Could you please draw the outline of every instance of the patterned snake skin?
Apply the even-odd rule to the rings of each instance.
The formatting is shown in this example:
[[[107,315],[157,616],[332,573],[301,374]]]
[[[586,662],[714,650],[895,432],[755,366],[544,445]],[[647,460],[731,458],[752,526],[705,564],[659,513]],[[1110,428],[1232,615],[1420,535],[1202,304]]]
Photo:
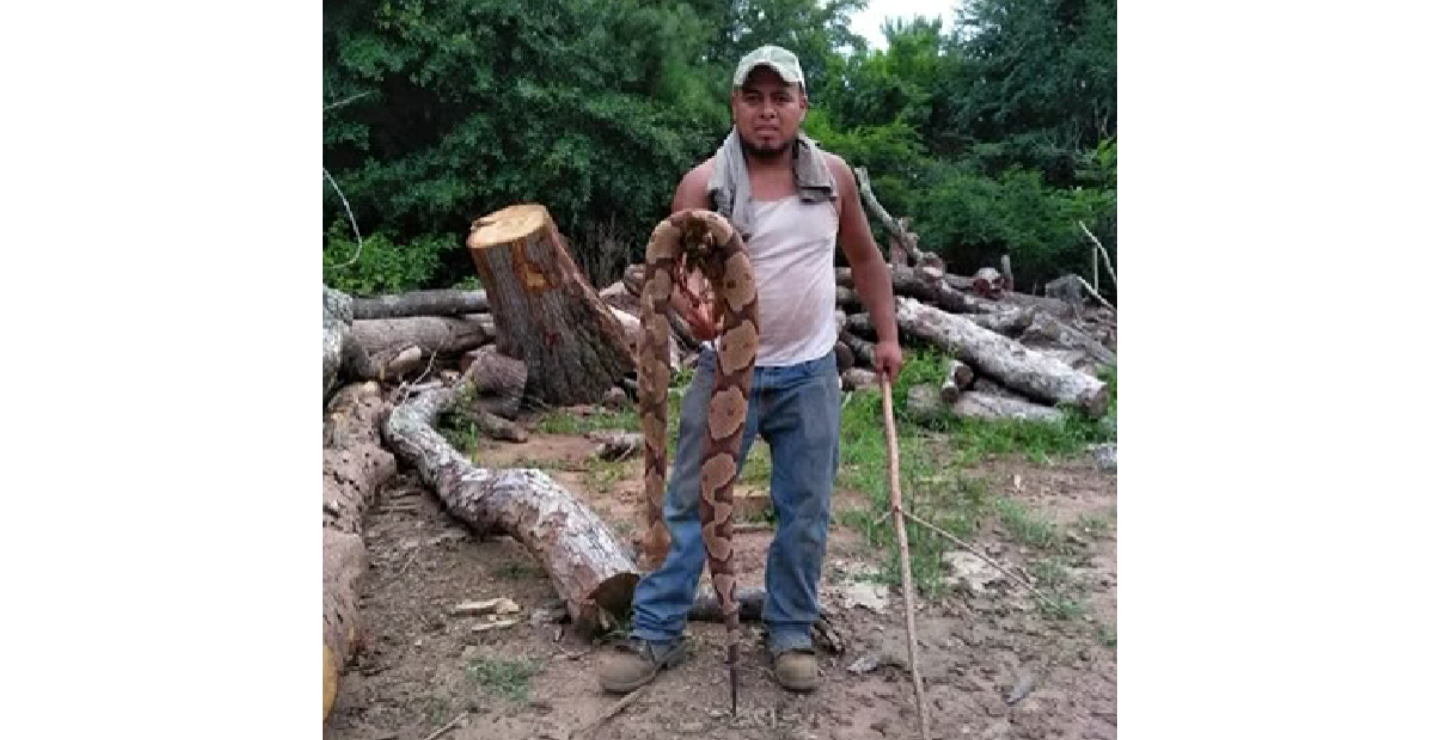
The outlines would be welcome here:
[[[738,471],[739,450],[747,416],[747,405],[759,339],[758,300],[751,265],[740,236],[723,216],[704,209],[692,209],[674,214],[657,224],[646,247],[645,281],[641,301],[642,338],[638,354],[638,410],[644,433],[647,512],[646,552],[653,566],[663,562],[669,539],[663,516],[665,486],[669,371],[669,327],[667,311],[673,286],[685,286],[684,273],[698,268],[709,282],[714,298],[713,315],[719,319],[717,363],[700,466],[700,513],[703,541],[711,576],[724,619],[733,712],[738,701],[736,668],[739,640],[739,612],[732,546],[733,484]]]

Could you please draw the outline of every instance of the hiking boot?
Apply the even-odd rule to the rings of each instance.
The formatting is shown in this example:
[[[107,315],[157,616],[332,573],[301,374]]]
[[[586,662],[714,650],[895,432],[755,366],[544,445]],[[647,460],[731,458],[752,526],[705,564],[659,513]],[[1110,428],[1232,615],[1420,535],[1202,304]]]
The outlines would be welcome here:
[[[778,682],[786,689],[798,692],[809,692],[816,688],[819,682],[817,659],[811,650],[787,650],[776,656],[774,669]]]
[[[685,650],[682,638],[666,643],[651,642],[634,638],[617,645],[615,651],[603,658],[598,670],[599,683],[604,690],[614,693],[629,693],[652,681],[660,670],[678,665],[685,659]]]

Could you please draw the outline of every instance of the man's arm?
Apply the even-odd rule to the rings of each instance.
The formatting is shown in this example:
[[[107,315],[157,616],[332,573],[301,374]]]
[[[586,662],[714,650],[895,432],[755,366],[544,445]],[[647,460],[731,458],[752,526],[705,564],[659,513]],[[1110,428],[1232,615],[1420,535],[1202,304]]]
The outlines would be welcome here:
[[[867,309],[877,333],[875,368],[887,376],[892,383],[897,379],[902,362],[891,277],[888,266],[874,238],[860,202],[857,182],[853,172],[845,161],[838,156],[826,153],[827,161],[838,185],[840,222],[838,241],[850,266],[857,293]]]

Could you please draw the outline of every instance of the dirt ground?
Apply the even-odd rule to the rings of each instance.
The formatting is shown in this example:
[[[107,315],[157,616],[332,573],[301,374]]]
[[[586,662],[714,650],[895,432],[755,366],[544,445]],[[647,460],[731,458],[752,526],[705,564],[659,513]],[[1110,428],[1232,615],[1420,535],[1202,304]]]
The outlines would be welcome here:
[[[422,740],[457,717],[462,719],[442,736],[451,740],[566,738],[618,701],[600,690],[593,675],[605,646],[582,639],[545,617],[558,602],[541,569],[518,544],[506,537],[480,538],[446,515],[438,501],[404,470],[377,498],[364,527],[371,568],[362,582],[361,615],[369,642],[345,675],[324,736],[331,740]],[[923,600],[915,616],[921,664],[934,738],[1116,738],[1116,473],[1102,470],[1087,456],[1039,464],[1017,456],[981,462],[973,471],[999,492],[1054,522],[1071,547],[1063,568],[1084,612],[1065,618],[1044,614],[1033,597],[1004,579],[963,580],[938,599]],[[898,588],[880,589],[885,603],[854,598],[854,586],[885,557],[837,522],[833,525],[823,592],[825,606],[846,641],[843,655],[821,651],[822,686],[807,696],[780,689],[763,657],[759,625],[746,623],[741,657],[739,715],[731,716],[719,624],[691,623],[689,661],[663,674],[630,706],[585,735],[594,738],[826,738],[858,740],[920,736],[909,670],[903,597]],[[485,466],[537,465],[582,497],[627,541],[642,521],[640,461],[630,461],[599,485],[585,463],[596,445],[582,437],[535,434],[527,444],[484,443],[476,458]],[[451,615],[456,603],[506,596],[522,607],[515,625],[476,633],[472,628],[488,618]],[[971,541],[993,557],[1033,574],[1037,555],[988,525]],[[763,529],[737,535],[742,586],[762,585],[764,558],[772,533]],[[840,491],[835,509],[865,505],[859,493]]]

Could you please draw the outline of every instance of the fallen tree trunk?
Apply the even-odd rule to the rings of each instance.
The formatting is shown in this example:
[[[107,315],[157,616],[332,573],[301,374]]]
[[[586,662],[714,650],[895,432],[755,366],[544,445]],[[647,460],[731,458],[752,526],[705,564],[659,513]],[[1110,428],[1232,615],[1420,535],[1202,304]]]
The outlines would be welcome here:
[[[1051,315],[1041,313],[1033,316],[1033,321],[1026,327],[1020,339],[1027,344],[1047,344],[1066,349],[1079,349],[1103,364],[1116,364],[1116,354],[1103,344],[1081,331],[1068,325]]]
[[[875,368],[875,344],[852,334],[848,330],[839,332],[838,340],[848,346],[853,354],[853,363],[852,367],[857,366],[869,368]]]
[[[1063,412],[1059,409],[1030,402],[977,391],[969,391],[961,395],[960,401],[951,408],[957,416],[985,419],[1014,419],[1053,422],[1061,422],[1064,417]]]
[[[1103,416],[1108,406],[1107,385],[1092,376],[1086,375],[1004,336],[980,327],[967,318],[942,311],[910,298],[897,296],[897,320],[902,332],[932,344],[972,366],[975,370],[1000,380],[1007,386],[1033,398],[1052,404],[1072,404],[1095,418]]]
[[[936,280],[926,275],[934,269],[889,265],[893,294],[916,298],[951,312],[964,313],[979,313],[996,310],[992,301],[983,301],[965,293],[954,285],[950,275],[942,275]],[[854,289],[853,272],[849,267],[836,267],[837,306],[859,306],[863,305]]]
[[[628,609],[639,572],[609,527],[594,512],[544,472],[534,469],[490,469],[473,465],[451,446],[433,426],[441,414],[453,408],[469,384],[463,381],[454,388],[429,391],[395,408],[383,430],[388,445],[402,460],[415,467],[422,481],[435,492],[450,513],[482,534],[502,532],[516,539],[545,569],[573,622],[583,633],[593,633],[603,624],[611,624]]]
[[[376,383],[343,387],[329,406],[324,423],[325,441],[322,466],[322,585],[324,718],[330,713],[343,673],[364,639],[359,617],[357,583],[366,568],[366,552],[360,532],[364,514],[380,488],[397,471],[394,456],[382,447],[378,426],[389,410]]]
[[[417,316],[458,316],[467,314],[488,313],[489,303],[484,290],[466,290],[446,289],[417,291],[367,298],[354,298],[354,318],[360,320],[412,317]]]
[[[369,372],[376,373],[410,347],[417,347],[427,359],[437,354],[442,357],[457,357],[467,351],[479,347],[495,338],[494,321],[486,314],[471,314],[459,317],[420,316],[388,319],[354,320],[350,332],[360,347],[377,369]]]
[[[622,327],[573,261],[556,226],[544,206],[536,204],[514,205],[476,220],[466,243],[486,290],[497,329],[497,343],[502,354],[524,360],[529,370],[527,393],[550,405],[563,406],[598,402],[605,392],[635,368],[633,355],[627,351]]]
[[[521,409],[525,389],[527,384],[528,368],[522,361],[501,354],[494,345],[488,345],[468,353],[462,358],[463,372],[462,378],[472,385],[474,391],[469,407],[511,420],[516,419]]]
[[[350,336],[350,326],[353,320],[353,301],[346,293],[323,286],[323,325],[322,348],[323,398],[328,398],[331,392],[340,382],[340,373],[343,363],[345,345]]]

